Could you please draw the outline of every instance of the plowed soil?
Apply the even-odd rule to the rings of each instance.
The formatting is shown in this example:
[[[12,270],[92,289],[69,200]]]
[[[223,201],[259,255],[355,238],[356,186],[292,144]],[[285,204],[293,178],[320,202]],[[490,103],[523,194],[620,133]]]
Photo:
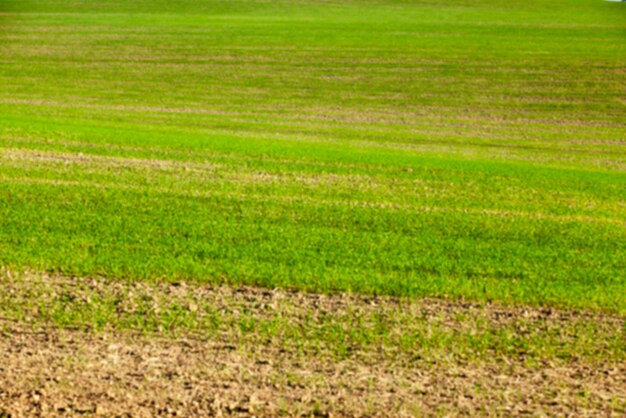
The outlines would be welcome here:
[[[424,416],[458,415],[509,416],[623,416],[626,412],[626,361],[595,356],[576,356],[563,360],[555,356],[505,355],[494,350],[494,355],[465,359],[445,347],[429,358],[419,347],[414,354],[362,345],[341,357],[327,344],[296,346],[286,338],[245,337],[239,328],[208,335],[182,328],[175,335],[164,332],[143,332],[130,328],[87,329],[74,326],[60,327],[52,321],[6,318],[0,322],[0,417],[74,416],[141,417],[164,416]],[[155,285],[148,290],[157,300],[158,292],[167,290],[173,300],[189,299],[194,306],[200,297],[221,310],[258,316],[274,303],[274,311],[286,315],[288,305],[294,322],[310,328],[305,313],[316,311],[323,316],[351,309],[355,318],[365,318],[374,312],[396,311],[396,317],[409,313],[417,322],[447,323],[451,329],[467,327],[467,318],[480,318],[489,327],[498,328],[532,318],[531,325],[551,330],[574,329],[582,323],[595,323],[601,329],[623,332],[622,318],[546,310],[424,300],[404,304],[392,298],[376,298],[348,295],[316,295],[277,290],[271,291],[249,288]],[[104,281],[42,276],[40,281],[12,279],[12,290],[5,280],[2,291],[25,304],[24,293],[37,295],[37,286],[48,285],[49,296],[59,292],[75,302],[89,292],[107,288]],[[148,284],[126,284],[128,295],[136,294]],[[563,334],[563,344],[573,337]],[[393,333],[413,332],[399,329]]]

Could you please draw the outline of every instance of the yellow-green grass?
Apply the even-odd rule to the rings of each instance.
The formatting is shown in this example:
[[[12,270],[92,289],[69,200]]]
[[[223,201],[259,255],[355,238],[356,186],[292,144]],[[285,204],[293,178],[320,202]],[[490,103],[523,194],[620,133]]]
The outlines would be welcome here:
[[[99,275],[118,279],[281,286],[314,291],[347,291],[374,294],[448,297],[626,312],[626,6],[592,0],[500,2],[490,1],[238,1],[6,1],[1,1],[0,88],[0,263],[13,269],[37,269],[82,276]]]

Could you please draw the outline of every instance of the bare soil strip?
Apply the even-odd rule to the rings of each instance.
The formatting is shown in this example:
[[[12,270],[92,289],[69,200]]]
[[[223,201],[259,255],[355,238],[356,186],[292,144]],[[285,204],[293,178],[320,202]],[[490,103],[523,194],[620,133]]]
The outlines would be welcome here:
[[[288,352],[273,346],[234,346],[217,342],[183,338],[175,340],[106,333],[96,335],[75,331],[48,330],[40,332],[28,332],[9,325],[0,341],[0,404],[5,416],[18,417],[51,416],[256,416],[393,416],[436,415],[531,415],[618,416],[626,411],[626,365],[618,364],[613,367],[594,367],[576,364],[565,367],[528,368],[515,359],[508,363],[492,364],[465,364],[425,367],[410,367],[385,364],[366,364],[353,360],[336,361]]]
[[[626,362],[624,358],[624,319],[620,317],[535,308],[511,307],[425,299],[416,301],[352,295],[316,295],[289,291],[171,284],[122,283],[32,273],[17,275],[5,271],[0,274],[0,292],[4,319],[0,319],[0,417],[70,416],[333,416],[337,417],[474,415],[489,416],[623,416],[626,412]],[[488,340],[508,331],[529,335],[523,350],[497,346],[475,347],[476,356],[458,347],[469,334]],[[103,310],[109,297],[115,298],[117,313],[100,331],[93,326],[93,312]],[[186,311],[175,328],[161,329],[182,305]],[[334,339],[328,330],[348,332],[350,327],[361,336]],[[371,335],[364,332],[386,317],[386,329]],[[341,351],[332,345],[352,338],[351,350]],[[560,345],[574,355],[563,359],[558,351],[548,350]],[[221,323],[209,332],[205,315]],[[426,336],[403,348],[402,342],[417,335]],[[135,317],[151,319],[140,326],[132,326]],[[59,301],[68,303],[62,313]],[[545,352],[532,345],[546,345]],[[273,324],[272,332],[262,327]],[[144,312],[142,303],[152,307]]]

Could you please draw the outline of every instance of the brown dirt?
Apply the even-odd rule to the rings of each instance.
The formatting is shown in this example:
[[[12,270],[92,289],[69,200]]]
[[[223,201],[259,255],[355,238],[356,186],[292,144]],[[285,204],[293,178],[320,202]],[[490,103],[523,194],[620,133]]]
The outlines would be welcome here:
[[[388,347],[365,344],[349,355],[340,357],[323,341],[317,350],[306,344],[298,346],[286,335],[252,337],[243,335],[236,327],[205,335],[197,328],[175,332],[139,333],[136,329],[107,327],[104,331],[85,331],[71,325],[63,329],[41,320],[45,303],[56,306],[56,296],[79,303],[97,295],[105,299],[109,293],[121,299],[120,308],[131,315],[138,303],[150,294],[157,310],[167,311],[172,303],[198,313],[211,306],[224,314],[223,322],[244,312],[260,320],[278,315],[286,320],[285,333],[299,324],[310,329],[327,317],[337,322],[348,316],[367,325],[373,315],[388,314],[392,334],[420,332],[424,326],[458,331],[485,332],[480,327],[528,332],[528,328],[544,328],[547,336],[562,332],[562,344],[590,344],[602,352],[603,341],[583,342],[575,331],[587,323],[595,323],[598,341],[612,334],[623,335],[624,320],[620,317],[540,308],[512,307],[426,299],[413,302],[399,299],[350,295],[319,295],[279,290],[184,285],[108,282],[103,279],[81,279],[41,274],[12,275],[4,270],[0,288],[5,306],[12,299],[17,306],[27,306],[32,298],[41,302],[31,318],[0,318],[0,417],[53,417],[98,416],[115,417],[190,416],[320,416],[350,417],[363,416],[624,416],[626,412],[626,362],[614,356],[586,357],[582,354],[561,362],[557,357],[516,354],[468,358],[454,355],[453,346],[419,361],[406,351],[387,352]]]
[[[427,368],[391,367],[387,364],[368,365],[349,360],[336,362],[281,350],[275,346],[241,347],[187,338],[173,340],[124,334],[88,334],[77,331],[47,330],[33,333],[9,326],[0,341],[0,410],[12,417],[57,416],[277,416],[347,416],[480,415],[618,416],[626,412],[626,368],[624,363],[608,369],[577,365],[563,368],[547,366],[542,370],[527,368],[517,363],[459,365]]]

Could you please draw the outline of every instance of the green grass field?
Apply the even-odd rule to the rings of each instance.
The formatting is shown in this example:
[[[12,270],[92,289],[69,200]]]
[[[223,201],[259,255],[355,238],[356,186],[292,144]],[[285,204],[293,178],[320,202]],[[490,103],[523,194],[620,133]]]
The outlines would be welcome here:
[[[413,0],[285,1],[104,1],[0,0],[0,265],[16,270],[50,271],[79,276],[102,276],[114,279],[275,286],[314,291],[444,297],[626,313],[626,6],[597,0],[451,1]]]

